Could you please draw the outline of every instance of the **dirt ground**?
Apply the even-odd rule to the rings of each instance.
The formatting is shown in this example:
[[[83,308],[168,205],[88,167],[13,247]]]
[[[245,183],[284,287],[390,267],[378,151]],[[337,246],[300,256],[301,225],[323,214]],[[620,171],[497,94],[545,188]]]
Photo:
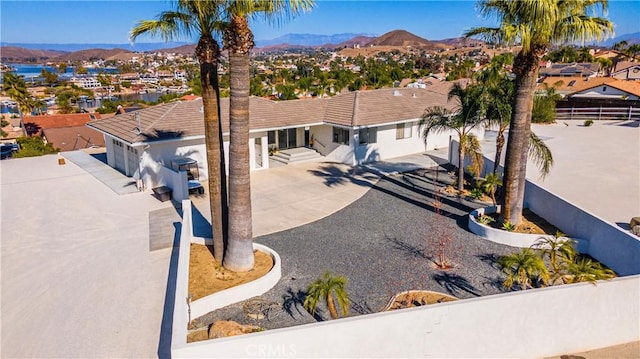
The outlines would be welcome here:
[[[222,267],[221,263],[216,261],[213,256],[213,247],[196,244],[191,244],[191,250],[189,270],[189,292],[193,295],[192,300],[196,300],[219,291],[252,281],[268,273],[273,266],[273,261],[270,255],[259,251],[254,251],[255,261],[255,266],[251,271],[240,273],[230,271]]]
[[[523,222],[517,226],[514,232],[518,233],[548,235],[554,235],[560,231],[556,227],[549,223],[543,218],[537,215],[528,209],[523,209]],[[499,219],[499,213],[489,215],[495,219],[490,225],[494,228],[501,229],[503,228]]]
[[[410,291],[398,294],[390,305],[388,305],[386,311],[387,311],[412,307],[439,303],[444,302],[455,301],[457,298],[441,293],[429,291]]]

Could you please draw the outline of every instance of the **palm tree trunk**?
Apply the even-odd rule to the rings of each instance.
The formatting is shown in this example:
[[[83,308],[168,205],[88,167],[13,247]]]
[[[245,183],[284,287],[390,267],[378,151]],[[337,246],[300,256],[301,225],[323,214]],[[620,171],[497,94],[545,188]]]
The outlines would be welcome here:
[[[332,318],[333,319],[338,319],[339,317],[335,304],[333,297],[330,291],[327,294],[327,305],[330,315]]]
[[[458,187],[459,195],[462,195],[461,191],[462,192],[464,188],[464,166],[465,152],[463,146],[464,146],[463,139],[464,138],[460,138],[460,141],[458,151],[459,162],[458,173]]]
[[[254,266],[252,233],[251,192],[250,184],[249,119],[250,69],[249,49],[253,46],[253,36],[248,26],[247,18],[235,16],[232,20],[230,34],[225,36],[225,46],[229,51],[230,77],[230,129],[229,208],[229,231],[227,252],[224,258],[224,267],[230,270],[238,272],[251,270]]]
[[[203,96],[204,118],[206,146],[209,188],[209,196],[212,225],[212,231],[214,246],[214,258],[222,263],[224,252],[227,218],[227,202],[226,173],[224,155],[222,148],[222,133],[219,104],[218,76],[217,72],[219,53],[219,47],[216,41],[211,37],[201,36],[196,49],[196,55],[200,63],[201,79]]]
[[[506,129],[506,126],[501,125],[498,132],[496,139],[496,152],[494,160],[493,175],[497,175],[498,168],[499,168],[502,155],[502,151],[505,144],[505,140],[504,133]],[[495,201],[494,199],[494,203],[495,205]]]
[[[524,54],[519,53],[514,62],[514,71],[516,75],[516,93],[513,113],[509,130],[509,137],[505,159],[505,166],[504,185],[505,193],[502,201],[501,216],[502,220],[517,225],[521,223],[526,175],[526,168],[530,133],[531,115],[533,105],[534,93],[537,75],[538,57],[531,53]]]

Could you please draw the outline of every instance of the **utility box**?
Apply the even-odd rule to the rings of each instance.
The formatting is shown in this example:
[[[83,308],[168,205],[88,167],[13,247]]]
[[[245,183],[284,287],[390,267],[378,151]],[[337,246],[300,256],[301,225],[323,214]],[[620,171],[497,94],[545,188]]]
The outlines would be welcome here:
[[[162,202],[166,201],[171,200],[172,196],[172,189],[166,186],[160,186],[162,187],[157,187],[152,189],[154,196]]]

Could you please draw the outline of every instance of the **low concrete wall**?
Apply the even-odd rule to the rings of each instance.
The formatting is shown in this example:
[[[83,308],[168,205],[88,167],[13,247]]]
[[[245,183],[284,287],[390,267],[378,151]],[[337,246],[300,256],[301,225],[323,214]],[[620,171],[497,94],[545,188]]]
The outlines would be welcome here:
[[[527,180],[525,186],[524,207],[529,209],[559,229],[569,237],[580,239],[578,243],[578,250],[583,253],[587,253],[616,272],[620,275],[627,275],[640,274],[640,238],[614,224],[602,219],[595,215],[573,204],[561,197]],[[448,162],[457,165],[457,141],[451,141],[451,149]],[[485,157],[485,167],[492,167],[493,162]]]
[[[640,238],[627,231],[580,208],[560,197],[527,180],[525,188],[525,206],[545,219],[571,237],[588,239],[588,246],[587,253],[612,269],[620,275],[640,274]]]
[[[281,276],[281,259],[275,251],[263,245],[254,243],[254,249],[267,253],[273,258],[273,268],[265,275],[253,281],[190,302],[188,296],[188,281],[191,243],[204,244],[212,244],[212,238],[193,237],[193,221],[191,200],[182,200],[182,209],[183,213],[180,237],[178,262],[177,266],[175,298],[173,316],[171,350],[175,353],[186,347],[187,329],[189,321],[213,310],[263,294],[277,284]]]
[[[491,207],[480,208],[471,212],[468,217],[468,227],[471,232],[493,242],[520,248],[528,248],[532,246],[543,238],[548,238],[553,239],[554,235],[529,234],[510,232],[492,227],[478,222],[476,217],[486,214],[492,214],[500,211],[500,206],[489,206]],[[588,240],[576,238],[569,238],[576,242],[576,249],[581,253],[588,253]]]
[[[189,199],[189,196],[187,182],[187,176],[186,172],[179,172],[165,166],[160,166],[157,171],[157,178],[158,182],[153,185],[158,186],[166,186],[172,189],[172,199],[176,202],[180,202]]]
[[[638,295],[640,288],[640,275],[601,282],[596,286],[586,283],[553,287],[464,300],[402,310],[336,320],[189,344],[173,352],[173,357],[209,357],[213,355],[221,357],[410,357],[509,357],[536,358],[583,351],[636,341],[640,338]]]
[[[279,256],[276,252],[269,248],[260,244],[254,243],[254,249],[269,254],[272,258],[274,264],[272,269],[265,275],[253,281],[219,292],[210,295],[191,302],[191,314],[192,318],[197,318],[213,310],[257,296],[261,295],[275,286],[281,277],[281,261]]]

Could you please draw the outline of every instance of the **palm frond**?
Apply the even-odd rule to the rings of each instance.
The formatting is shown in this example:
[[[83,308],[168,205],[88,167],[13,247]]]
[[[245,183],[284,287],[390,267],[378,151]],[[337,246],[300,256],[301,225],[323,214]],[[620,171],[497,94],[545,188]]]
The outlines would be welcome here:
[[[553,156],[551,151],[548,147],[535,133],[531,132],[530,134],[529,149],[528,155],[531,160],[538,166],[540,173],[541,178],[544,179],[550,172],[550,170],[554,163]]]

